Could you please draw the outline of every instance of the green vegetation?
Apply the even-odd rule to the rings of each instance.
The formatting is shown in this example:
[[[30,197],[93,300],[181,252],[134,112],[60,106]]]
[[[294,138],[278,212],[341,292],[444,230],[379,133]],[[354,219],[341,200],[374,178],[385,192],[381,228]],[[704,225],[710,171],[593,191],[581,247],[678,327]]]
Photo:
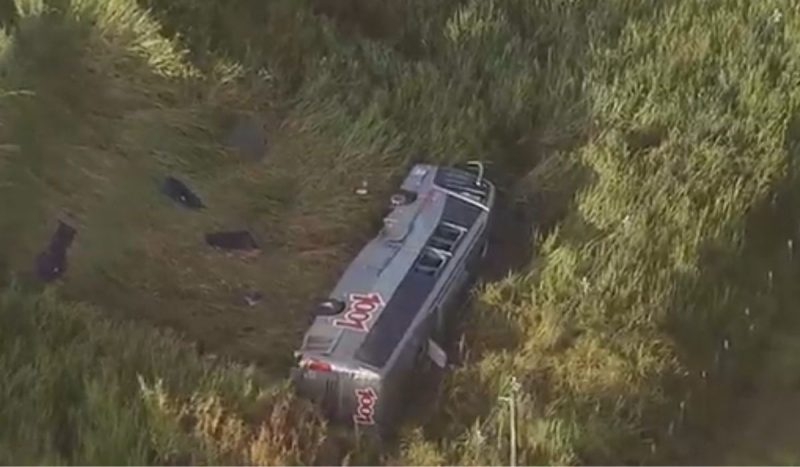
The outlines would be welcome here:
[[[1,393],[3,426],[0,437],[0,459],[18,464],[183,464],[306,464],[312,461],[316,444],[322,440],[323,425],[304,403],[290,398],[285,385],[265,380],[252,370],[228,362],[199,358],[191,345],[180,344],[174,335],[154,332],[141,326],[115,324],[99,317],[95,310],[61,304],[49,293],[34,300],[14,288],[0,296],[0,336],[2,387]],[[295,423],[298,417],[306,423]]]
[[[305,323],[304,309],[314,296],[329,287],[348,258],[369,234],[385,194],[413,160],[447,162],[482,157],[489,160],[506,202],[516,200],[528,212],[529,224],[503,223],[501,233],[537,231],[518,251],[535,252],[505,278],[487,280],[476,293],[466,364],[448,377],[436,416],[413,424],[381,461],[414,464],[507,464],[509,414],[497,397],[509,395],[512,377],[518,381],[518,463],[648,463],[692,459],[760,372],[764,361],[776,362],[767,377],[795,367],[793,333],[776,336],[796,298],[799,180],[793,163],[800,136],[800,14],[790,0],[607,0],[270,0],[191,1],[187,0],[16,0],[18,15],[1,40],[0,89],[0,280],[9,285],[1,305],[0,457],[16,463],[307,463],[334,455],[322,447],[329,434],[313,413],[287,393],[282,379]],[[63,214],[80,229],[65,281],[42,292],[26,279],[31,260]],[[245,160],[221,144],[230,121],[243,113],[263,117],[270,145],[263,162]],[[228,257],[205,250],[201,232],[230,225],[248,227],[258,234],[264,251],[258,258]],[[158,179],[174,172],[188,179],[210,206],[205,212],[184,212],[160,197]],[[266,293],[264,303],[254,310],[237,304],[237,294],[254,287]],[[789,393],[797,381],[766,379],[768,394]],[[352,194],[361,181],[369,181],[371,196],[366,201]],[[785,462],[742,454],[746,462]],[[721,451],[709,462],[737,462]],[[791,459],[792,452],[762,454]]]

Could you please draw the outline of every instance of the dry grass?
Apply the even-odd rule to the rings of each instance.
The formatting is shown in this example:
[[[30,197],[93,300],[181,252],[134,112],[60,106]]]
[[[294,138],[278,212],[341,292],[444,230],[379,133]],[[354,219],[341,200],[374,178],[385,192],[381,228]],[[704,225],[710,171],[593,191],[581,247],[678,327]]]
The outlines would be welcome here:
[[[485,286],[476,294],[467,364],[448,377],[438,416],[407,436],[383,461],[416,464],[502,464],[508,461],[508,414],[497,396],[508,395],[512,375],[519,381],[519,463],[661,463],[687,455],[685,436],[703,439],[697,430],[717,420],[729,396],[754,375],[775,320],[795,304],[796,262],[785,246],[796,237],[797,90],[800,17],[790,1],[583,1],[547,0],[327,2],[294,0],[209,2],[140,0],[154,12],[147,16],[132,1],[74,1],[49,14],[28,0],[18,28],[4,39],[2,86],[35,94],[4,98],[0,163],[0,271],[24,271],[58,213],[70,212],[80,228],[70,275],[58,292],[61,299],[93,302],[107,312],[169,326],[213,352],[257,362],[268,374],[282,374],[304,324],[304,303],[329,286],[348,257],[368,235],[381,198],[411,160],[447,162],[478,157],[489,159],[506,195],[519,197],[539,228],[527,266]],[[146,426],[160,437],[155,453],[189,453],[193,462],[295,463],[308,461],[322,437],[321,428],[295,421],[296,402],[277,403],[263,432],[229,403],[225,392],[170,391],[162,398],[147,379],[146,407],[158,407],[165,421]],[[227,115],[244,110],[267,116],[271,149],[263,163],[242,161],[218,145]],[[251,261],[219,256],[200,245],[201,231],[225,225],[249,226],[264,240],[265,253]],[[153,181],[168,171],[186,175],[211,206],[201,214],[182,212],[158,197]],[[268,294],[262,309],[247,310],[233,303],[237,292],[254,286]],[[107,452],[111,459],[177,459],[141,456],[127,443]],[[40,445],[1,440],[21,460]],[[369,180],[375,196],[364,202],[351,193],[360,180]],[[53,459],[98,459],[89,450],[74,458],[56,449]],[[169,376],[191,387],[196,374]],[[166,378],[167,365],[151,373]]]
[[[220,464],[306,464],[312,461],[324,437],[324,425],[306,404],[292,398],[281,381],[266,379],[259,371],[226,360],[199,358],[190,344],[182,344],[173,333],[155,332],[148,326],[113,323],[86,306],[65,306],[50,292],[36,299],[14,287],[3,293],[0,308],[2,327],[0,370],[3,376],[0,417],[5,422],[0,444],[0,457],[21,464]]]
[[[173,327],[212,351],[256,361],[277,371],[286,370],[288,353],[302,329],[306,304],[330,285],[346,257],[365,236],[360,224],[375,213],[376,203],[359,199],[353,192],[363,178],[372,182],[374,192],[382,191],[381,164],[354,172],[347,167],[362,167],[372,151],[351,149],[310,129],[302,117],[267,118],[268,153],[262,162],[248,161],[221,146],[225,116],[246,111],[275,115],[268,86],[257,93],[233,83],[247,79],[235,76],[199,76],[167,40],[150,38],[156,25],[130,2],[95,7],[91,2],[74,2],[68,12],[23,17],[6,51],[6,88],[26,88],[34,94],[7,100],[5,140],[14,150],[3,157],[2,191],[4,256],[11,271],[26,271],[52,229],[56,216],[68,215],[79,231],[64,289],[66,297],[89,301],[116,313]],[[262,244],[263,255],[253,261],[214,252],[203,244],[204,231],[250,228]],[[171,173],[189,181],[210,208],[200,213],[182,211],[158,192],[159,179]],[[250,289],[262,290],[267,297],[255,310],[241,305],[241,294]]]

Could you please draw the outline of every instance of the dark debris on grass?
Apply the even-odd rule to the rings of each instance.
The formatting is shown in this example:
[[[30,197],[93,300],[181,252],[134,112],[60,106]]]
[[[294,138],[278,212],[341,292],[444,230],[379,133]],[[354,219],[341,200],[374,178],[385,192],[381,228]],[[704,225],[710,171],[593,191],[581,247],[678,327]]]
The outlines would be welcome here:
[[[205,236],[205,240],[208,245],[216,248],[225,250],[248,251],[261,250],[254,236],[248,230],[239,230],[237,231],[223,231],[208,233]]]
[[[35,262],[35,271],[38,278],[46,282],[51,282],[63,276],[67,268],[67,252],[72,244],[77,233],[76,229],[59,219],[57,228],[51,237],[48,247],[37,256]]]
[[[161,188],[162,193],[163,193],[174,201],[189,209],[202,209],[206,207],[205,205],[198,195],[193,192],[185,183],[172,176],[167,176],[164,181]]]

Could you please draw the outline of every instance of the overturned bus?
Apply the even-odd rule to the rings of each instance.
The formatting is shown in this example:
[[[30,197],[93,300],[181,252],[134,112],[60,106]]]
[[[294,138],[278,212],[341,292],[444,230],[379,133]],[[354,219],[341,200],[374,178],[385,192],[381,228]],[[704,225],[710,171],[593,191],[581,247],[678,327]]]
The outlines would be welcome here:
[[[329,296],[317,304],[300,348],[295,354],[297,365],[292,371],[292,380],[299,394],[317,402],[330,420],[382,435],[389,434],[403,411],[407,393],[414,388],[416,376],[425,368],[444,369],[447,363],[446,346],[463,318],[461,301],[472,282],[487,250],[489,225],[496,189],[485,177],[481,163],[470,163],[463,167],[442,167],[420,164],[414,166],[391,201],[381,232],[364,247],[347,269]]]

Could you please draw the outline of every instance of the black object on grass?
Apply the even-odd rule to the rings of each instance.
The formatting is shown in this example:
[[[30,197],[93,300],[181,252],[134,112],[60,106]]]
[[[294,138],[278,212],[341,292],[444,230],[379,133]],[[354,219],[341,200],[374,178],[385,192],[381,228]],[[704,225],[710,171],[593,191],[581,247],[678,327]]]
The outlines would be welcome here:
[[[175,201],[190,209],[200,209],[206,207],[200,198],[183,182],[169,175],[165,180],[162,186],[162,192]]]
[[[66,254],[74,239],[76,232],[74,228],[63,222],[59,221],[57,229],[51,238],[48,247],[36,257],[35,263],[36,275],[42,280],[46,282],[50,282],[59,278],[63,275],[67,268],[67,259]]]
[[[213,247],[228,250],[258,250],[259,247],[255,239],[250,232],[244,230],[240,231],[229,231],[209,233],[204,236],[207,244]]]

